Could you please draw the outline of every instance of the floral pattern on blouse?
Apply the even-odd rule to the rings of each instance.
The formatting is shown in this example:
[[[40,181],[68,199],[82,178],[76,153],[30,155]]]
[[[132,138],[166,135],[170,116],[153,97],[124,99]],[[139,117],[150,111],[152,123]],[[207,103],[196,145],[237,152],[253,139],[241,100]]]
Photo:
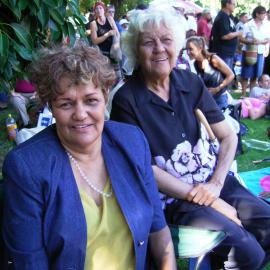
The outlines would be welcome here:
[[[174,176],[180,180],[189,184],[196,185],[194,184],[208,182],[215,168],[217,161],[217,156],[219,148],[219,145],[217,141],[211,142],[205,128],[201,123],[201,137],[193,148],[189,141],[186,140],[178,144],[172,152],[171,157],[167,160],[162,156],[158,156],[154,157],[157,166],[163,170]],[[161,194],[161,198],[163,203],[170,203],[175,199],[170,198],[163,194]]]

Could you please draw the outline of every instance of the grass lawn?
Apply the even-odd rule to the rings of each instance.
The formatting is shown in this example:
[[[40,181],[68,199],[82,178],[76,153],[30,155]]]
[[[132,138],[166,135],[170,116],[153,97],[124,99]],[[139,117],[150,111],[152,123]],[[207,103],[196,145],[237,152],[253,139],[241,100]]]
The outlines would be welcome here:
[[[238,156],[237,158],[238,166],[238,170],[241,172],[260,169],[260,168],[269,167],[270,162],[266,162],[259,164],[255,165],[251,162],[255,160],[260,160],[264,158],[269,157],[270,159],[270,149],[268,149],[268,151],[257,150],[250,148],[248,148],[243,142],[243,146],[244,154]],[[270,142],[269,138],[267,137],[266,130],[270,125],[270,120],[268,119],[259,119],[254,121],[249,119],[245,119],[240,121],[247,125],[249,130],[247,135],[246,135],[242,137],[242,141],[245,140],[252,139],[256,139],[261,141]]]
[[[270,156],[270,151],[255,150],[247,147],[243,144],[244,154],[237,156],[238,170],[240,172],[259,169],[265,167],[269,167],[269,163],[265,162],[257,165],[255,165],[251,162],[254,160],[259,160]],[[248,119],[246,120],[242,120],[243,123],[247,125],[249,130],[247,135],[243,136],[242,139],[246,140],[251,138],[270,142],[266,134],[266,130],[269,125],[270,127],[270,120],[261,119],[254,121]],[[2,163],[7,152],[14,147],[14,143],[7,141],[7,135],[5,125],[5,120],[9,112],[13,114],[13,115],[17,117],[17,115],[9,106],[8,108],[0,112],[0,172],[2,169]],[[178,260],[178,268],[182,270],[188,270],[188,260]],[[264,269],[266,270],[270,270],[270,264]],[[1,179],[1,173],[0,176]]]

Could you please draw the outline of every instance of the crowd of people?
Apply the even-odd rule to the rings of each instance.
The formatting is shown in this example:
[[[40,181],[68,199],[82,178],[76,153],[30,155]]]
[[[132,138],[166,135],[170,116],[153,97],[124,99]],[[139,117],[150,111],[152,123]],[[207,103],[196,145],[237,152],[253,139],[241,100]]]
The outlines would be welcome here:
[[[29,81],[33,87],[31,94],[37,95],[42,104],[49,107],[56,122],[9,152],[3,164],[4,188],[3,240],[5,248],[3,253],[5,265],[22,270],[75,269],[84,270],[89,269],[134,270],[152,269],[173,270],[177,268],[172,240],[168,225],[184,225],[225,232],[226,237],[211,253],[211,262],[213,269],[226,269],[261,270],[270,260],[270,206],[268,202],[254,195],[240,183],[231,170],[237,147],[237,136],[223,115],[223,111],[228,105],[228,95],[234,76],[234,61],[238,48],[243,46],[241,79],[243,86],[250,79],[250,97],[245,97],[246,91],[242,92],[243,116],[253,119],[263,116],[270,98],[269,75],[263,74],[264,60],[263,48],[267,47],[269,40],[265,8],[259,6],[254,9],[251,20],[245,23],[246,13],[237,25],[231,16],[235,6],[234,0],[221,0],[221,10],[212,23],[211,12],[205,8],[198,20],[175,2],[169,5],[153,1],[149,6],[139,5],[118,22],[114,17],[115,7],[97,1],[93,7],[87,32],[91,45],[79,41],[73,46],[61,46],[42,51],[29,69]],[[111,105],[110,120],[105,121],[106,102],[110,99]],[[118,82],[118,87],[111,98],[112,89]],[[246,59],[251,58],[252,66]]]

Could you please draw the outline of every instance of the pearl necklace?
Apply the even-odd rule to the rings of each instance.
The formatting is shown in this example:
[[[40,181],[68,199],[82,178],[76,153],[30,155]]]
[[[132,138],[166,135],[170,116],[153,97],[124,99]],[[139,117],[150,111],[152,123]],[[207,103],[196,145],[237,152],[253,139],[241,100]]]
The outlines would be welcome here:
[[[78,170],[78,171],[80,175],[86,182],[90,188],[91,188],[98,193],[104,196],[109,198],[110,196],[111,198],[112,192],[112,188],[109,193],[107,193],[101,190],[92,184],[91,181],[90,181],[82,170],[80,166],[79,165],[78,161],[67,151],[66,152],[69,158],[74,164]]]

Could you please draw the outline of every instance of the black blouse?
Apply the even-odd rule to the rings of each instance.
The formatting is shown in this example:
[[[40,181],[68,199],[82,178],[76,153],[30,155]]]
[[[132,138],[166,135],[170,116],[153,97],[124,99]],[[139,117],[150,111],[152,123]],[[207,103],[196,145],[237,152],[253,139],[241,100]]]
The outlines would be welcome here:
[[[201,80],[198,76],[188,71],[175,69],[171,72],[170,79],[170,100],[166,102],[147,88],[142,79],[139,72],[135,72],[131,79],[122,86],[115,95],[113,101],[112,106],[111,119],[136,125],[142,129],[146,136],[150,145],[151,152],[153,157],[162,155],[167,160],[171,155],[174,148],[180,143],[187,140],[194,146],[197,142],[200,136],[200,131],[197,119],[194,114],[195,108],[199,108],[204,114],[210,124],[222,121],[224,117]]]

